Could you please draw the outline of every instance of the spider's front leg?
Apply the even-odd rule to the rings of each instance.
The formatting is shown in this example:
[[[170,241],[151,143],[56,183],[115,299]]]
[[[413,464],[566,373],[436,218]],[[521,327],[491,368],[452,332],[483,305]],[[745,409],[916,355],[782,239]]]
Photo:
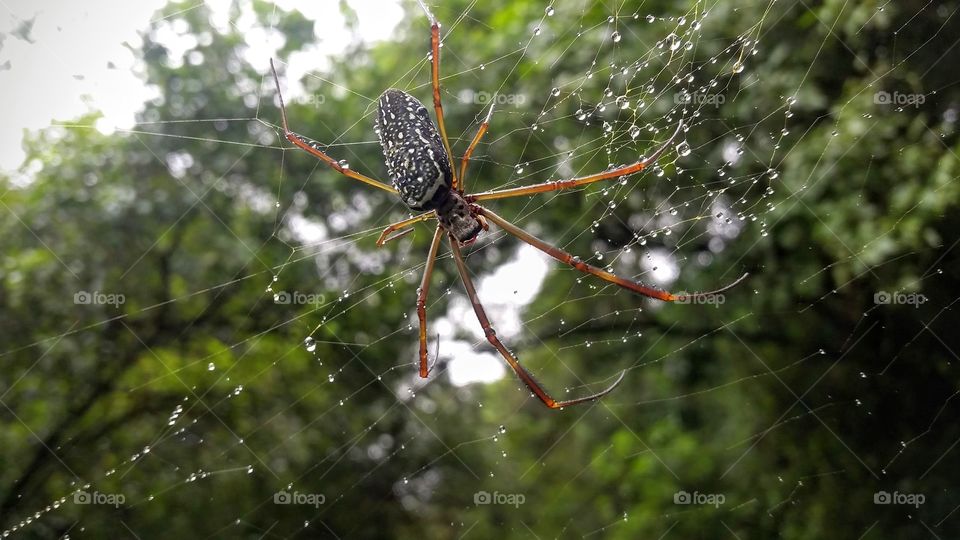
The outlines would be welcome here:
[[[416,302],[419,325],[419,376],[426,379],[429,375],[429,369],[427,347],[427,334],[426,303],[430,284],[430,280],[441,240],[443,235],[443,231],[442,227],[438,225],[435,232],[427,258],[421,284],[417,292],[417,302]]]
[[[626,374],[624,370],[613,384],[601,392],[582,397],[564,401],[559,401],[553,398],[530,373],[520,364],[516,355],[509,351],[496,335],[496,331],[492,326],[480,301],[468,270],[462,256],[458,240],[451,235],[450,240],[455,262],[459,273],[478,320],[488,341],[493,345],[517,375],[542,403],[551,408],[556,409],[578,404],[600,398],[612,391],[622,380]]]
[[[594,276],[643,296],[667,302],[686,302],[692,299],[713,297],[735,286],[748,277],[749,273],[744,273],[739,278],[725,286],[713,291],[676,294],[645,286],[635,281],[621,277],[597,267],[584,262],[569,253],[554,246],[534,236],[489,210],[478,205],[472,205],[472,210],[479,216],[485,216],[506,232],[549,255],[555,259],[580,271]]]

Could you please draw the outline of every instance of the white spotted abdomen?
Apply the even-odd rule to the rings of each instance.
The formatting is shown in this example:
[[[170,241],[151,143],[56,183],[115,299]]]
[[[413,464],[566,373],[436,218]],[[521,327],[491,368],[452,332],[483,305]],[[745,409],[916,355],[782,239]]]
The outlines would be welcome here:
[[[450,195],[452,184],[452,175],[449,158],[444,148],[439,134],[425,107],[413,96],[397,89],[388,89],[379,98],[375,128],[382,147],[389,176],[405,204],[413,210],[431,210],[443,207]]]

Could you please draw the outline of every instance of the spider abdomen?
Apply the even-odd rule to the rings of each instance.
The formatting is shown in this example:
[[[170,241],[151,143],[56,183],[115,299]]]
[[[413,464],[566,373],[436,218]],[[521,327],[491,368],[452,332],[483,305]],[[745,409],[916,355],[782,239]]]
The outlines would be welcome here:
[[[450,195],[453,179],[449,159],[438,132],[425,107],[413,96],[397,89],[388,89],[380,96],[375,127],[381,144],[390,178],[405,204],[413,210],[435,210],[446,205]]]

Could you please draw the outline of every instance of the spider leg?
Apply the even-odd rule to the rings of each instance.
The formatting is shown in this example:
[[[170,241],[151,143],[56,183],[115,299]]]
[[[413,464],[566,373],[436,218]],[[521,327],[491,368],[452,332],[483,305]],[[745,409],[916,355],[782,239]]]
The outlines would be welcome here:
[[[422,378],[427,378],[429,374],[429,369],[427,349],[427,336],[426,303],[431,277],[440,243],[443,235],[443,231],[442,227],[438,225],[432,241],[426,262],[421,284],[417,292],[417,300],[416,304],[419,323],[419,376]]]
[[[684,127],[681,121],[669,139],[656,149],[652,155],[632,164],[617,168],[609,171],[572,179],[551,181],[522,187],[491,191],[470,195],[468,201],[477,201],[516,197],[577,187],[600,181],[612,179],[637,173],[643,170],[656,161],[670,146]]]
[[[395,235],[390,235],[395,231],[407,228],[413,224],[430,219],[436,216],[435,211],[430,211],[392,224],[386,227],[382,232],[376,243],[376,247],[380,247],[389,242],[395,240],[409,233],[413,229],[408,229]]]
[[[433,102],[437,119],[438,126],[443,144],[447,154],[454,177],[452,181],[452,185],[453,189],[459,189],[459,180],[456,176],[456,168],[453,162],[453,156],[446,130],[445,125],[441,100],[440,85],[440,24],[422,0],[418,0],[421,7],[427,15],[431,23],[431,61]]]
[[[745,273],[733,282],[719,289],[713,291],[676,294],[645,286],[632,280],[626,279],[586,263],[566,252],[528,233],[489,210],[475,205],[474,210],[481,215],[485,216],[504,230],[536,248],[546,253],[557,260],[578,270],[598,277],[606,281],[627,289],[644,296],[668,302],[684,302],[694,298],[703,298],[721,293],[737,285],[750,274]]]
[[[490,108],[485,118],[462,158],[459,179],[459,189],[462,194],[465,188],[465,176],[468,163],[475,148],[478,143],[487,130],[492,116],[496,99],[496,94],[494,94]]]
[[[556,409],[578,404],[600,398],[612,391],[623,379],[625,372],[624,370],[613,384],[601,392],[582,397],[564,401],[556,401],[527,370],[520,364],[516,355],[509,351],[499,339],[488,318],[478,296],[461,253],[458,241],[450,235],[450,241],[458,271],[471,302],[477,318],[488,340],[497,350],[518,376],[535,395],[548,407]]]
[[[285,139],[319,159],[338,172],[346,176],[391,193],[397,193],[396,189],[389,185],[366,176],[350,169],[346,166],[342,166],[339,162],[320,150],[320,143],[306,137],[290,131],[277,73],[271,58],[270,63],[280,102],[282,125]]]

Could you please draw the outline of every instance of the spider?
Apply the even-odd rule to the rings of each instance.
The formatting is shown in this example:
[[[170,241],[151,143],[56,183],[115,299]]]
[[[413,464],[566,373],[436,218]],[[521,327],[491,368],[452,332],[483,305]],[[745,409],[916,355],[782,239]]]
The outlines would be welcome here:
[[[431,276],[441,242],[447,236],[458,272],[486,338],[529,389],[547,407],[558,409],[598,399],[611,392],[623,380],[626,370],[622,371],[614,383],[601,392],[567,400],[558,400],[552,397],[501,341],[487,316],[467,269],[461,249],[475,242],[481,232],[489,230],[488,220],[510,234],[567,265],[643,296],[669,302],[683,301],[723,292],[741,282],[749,274],[744,274],[731,284],[712,292],[676,294],[649,287],[598,268],[526,232],[479,203],[483,201],[523,196],[578,187],[639,173],[660,157],[682,130],[682,122],[669,138],[650,155],[631,164],[594,174],[570,179],[552,181],[521,187],[466,194],[464,181],[472,152],[487,130],[493,113],[492,104],[461,160],[457,171],[444,123],[440,82],[440,24],[425,5],[420,2],[431,23],[430,48],[433,104],[437,122],[432,121],[425,106],[413,96],[401,90],[388,89],[379,97],[375,126],[385,159],[392,186],[351,169],[329,156],[318,142],[290,130],[276,70],[271,59],[271,68],[278,93],[283,133],[288,141],[317,158],[342,175],[399,196],[411,210],[422,213],[387,226],[375,243],[379,247],[410,232],[411,225],[434,218],[438,221],[428,253],[420,286],[417,291],[416,309],[419,322],[419,377],[428,378],[430,370],[428,360],[426,306]]]

